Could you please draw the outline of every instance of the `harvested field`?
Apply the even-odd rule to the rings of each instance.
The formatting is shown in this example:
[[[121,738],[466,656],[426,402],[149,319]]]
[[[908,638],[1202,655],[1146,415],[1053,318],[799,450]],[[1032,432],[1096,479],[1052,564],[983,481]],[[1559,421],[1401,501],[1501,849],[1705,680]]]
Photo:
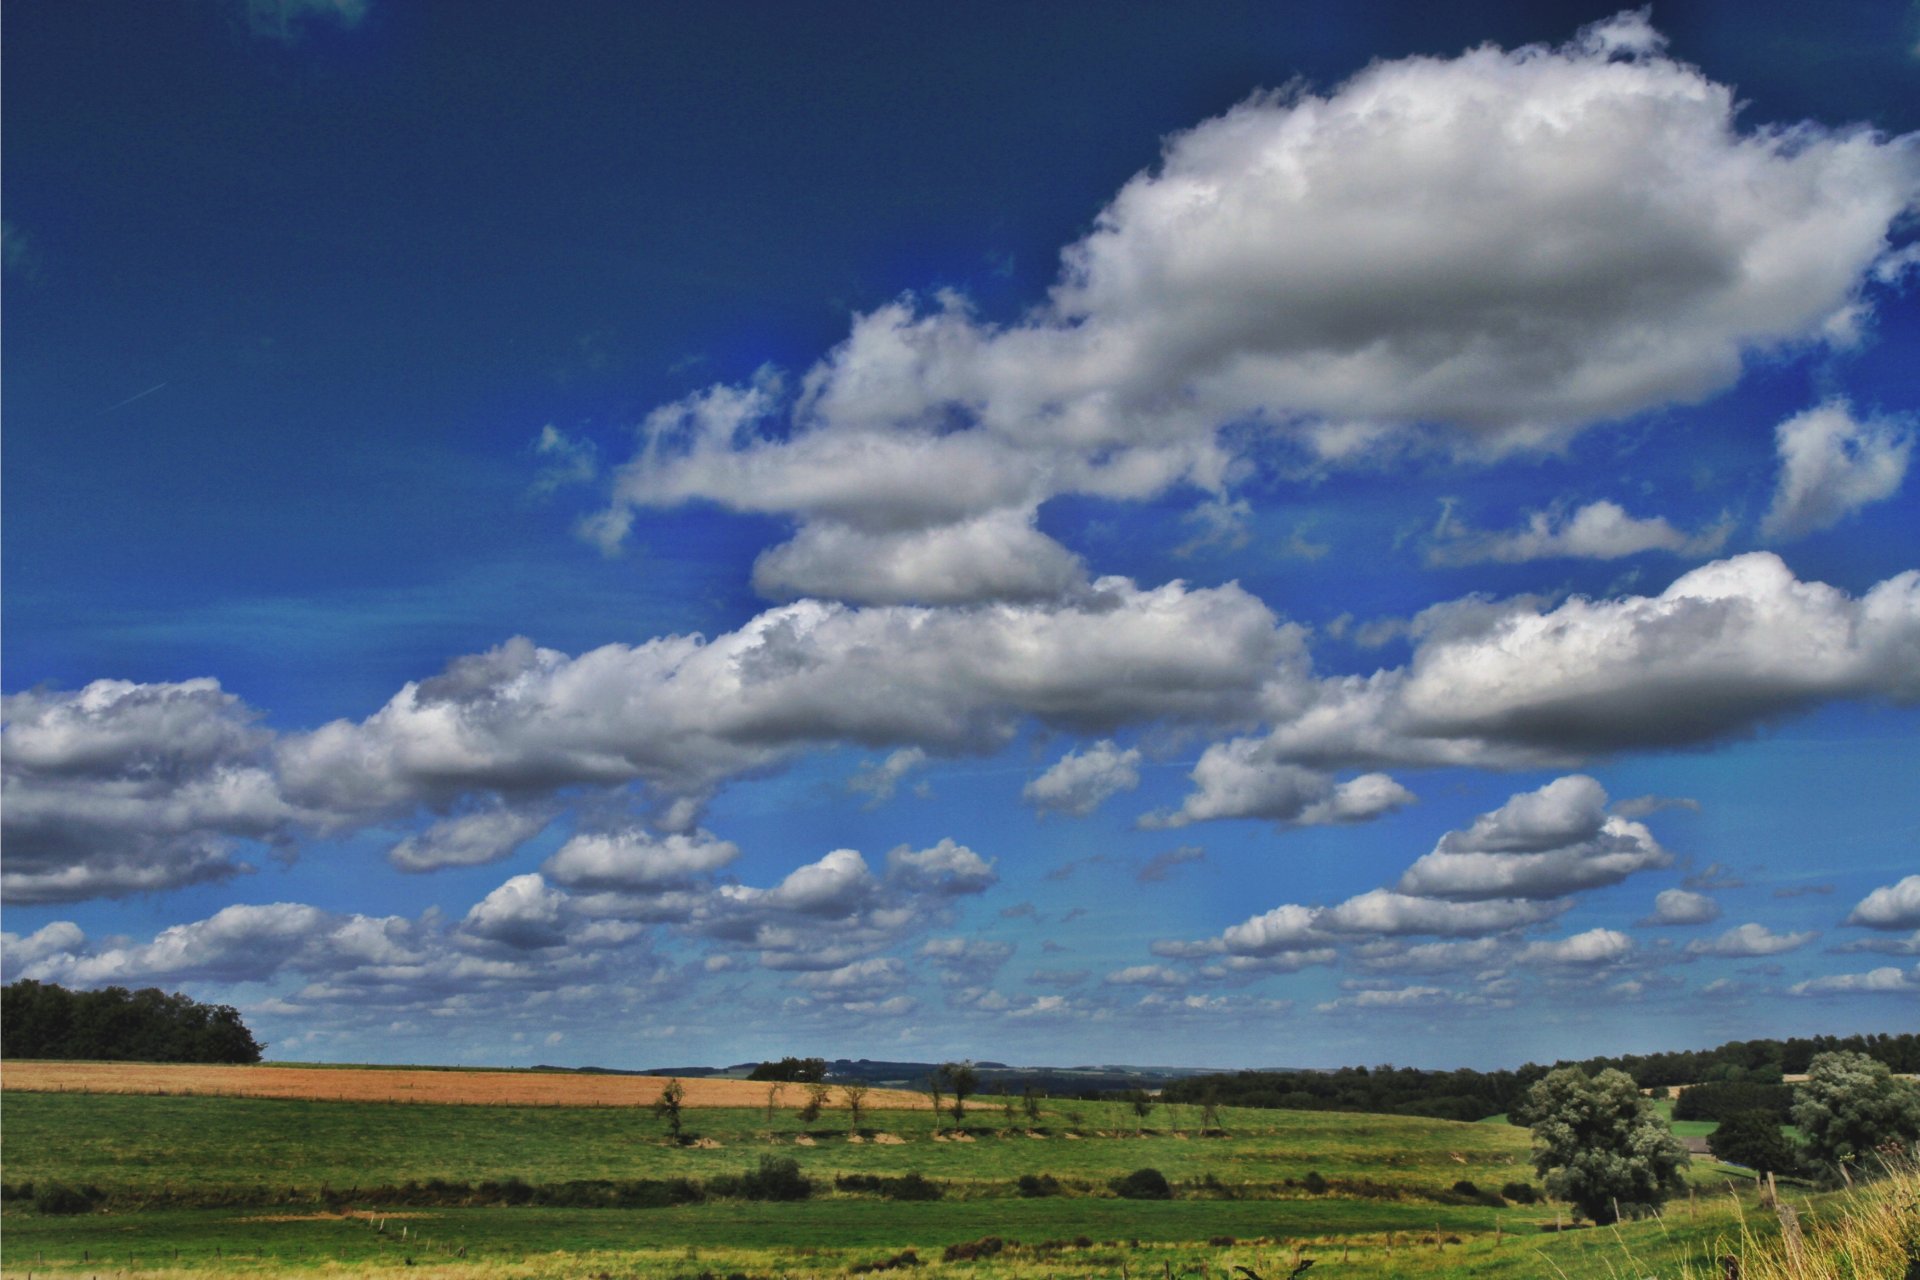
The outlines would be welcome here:
[[[0,1087],[10,1091],[215,1096],[436,1104],[533,1106],[643,1106],[655,1101],[667,1080],[662,1077],[511,1071],[304,1067],[296,1065],[222,1065],[9,1061],[0,1075]],[[767,1084],[737,1080],[683,1079],[684,1107],[765,1108]],[[926,1109],[925,1098],[905,1091],[874,1089],[862,1105],[875,1109]],[[806,1101],[800,1088],[782,1089],[776,1106],[795,1111]]]

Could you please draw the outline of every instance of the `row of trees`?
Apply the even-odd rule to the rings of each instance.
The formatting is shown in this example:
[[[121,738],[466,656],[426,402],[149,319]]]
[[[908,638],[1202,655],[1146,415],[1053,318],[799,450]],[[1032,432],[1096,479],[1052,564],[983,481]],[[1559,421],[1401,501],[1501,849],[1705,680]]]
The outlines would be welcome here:
[[[1344,1068],[1333,1071],[1248,1071],[1186,1078],[1168,1083],[1161,1095],[1169,1102],[1201,1103],[1210,1098],[1220,1104],[1300,1110],[1328,1110],[1413,1115],[1472,1121],[1512,1111],[1531,1087],[1555,1069],[1571,1067],[1590,1074],[1606,1070],[1622,1071],[1641,1089],[1703,1082],[1780,1086],[1783,1074],[1801,1074],[1821,1054],[1840,1052],[1858,1053],[1901,1073],[1920,1073],[1920,1034],[1900,1034],[1731,1041],[1713,1049],[1593,1058],[1548,1067],[1530,1063],[1517,1069],[1482,1072],[1469,1069],[1430,1071],[1390,1066]],[[1722,1104],[1723,1113],[1746,1108]]]
[[[1534,1141],[1533,1162],[1551,1194],[1571,1202],[1584,1215],[1600,1223],[1651,1212],[1681,1188],[1681,1171],[1689,1162],[1688,1154],[1627,1072],[1608,1068],[1591,1075],[1575,1066],[1552,1070],[1532,1086],[1513,1113],[1516,1121],[1530,1125]],[[1808,1064],[1807,1081],[1795,1089],[1790,1115],[1806,1141],[1803,1153],[1781,1130],[1777,1120],[1763,1110],[1745,1111],[1723,1120],[1709,1144],[1716,1157],[1752,1167],[1759,1173],[1788,1172],[1803,1166],[1827,1180],[1842,1181],[1875,1174],[1920,1144],[1920,1086],[1895,1078],[1886,1065],[1860,1052],[1819,1053]]]
[[[0,988],[0,1021],[6,1029],[0,1052],[8,1058],[206,1063],[250,1063],[260,1061],[263,1049],[232,1006],[203,1004],[153,987],[136,991],[114,986],[92,991],[72,991],[58,985],[24,979]]]

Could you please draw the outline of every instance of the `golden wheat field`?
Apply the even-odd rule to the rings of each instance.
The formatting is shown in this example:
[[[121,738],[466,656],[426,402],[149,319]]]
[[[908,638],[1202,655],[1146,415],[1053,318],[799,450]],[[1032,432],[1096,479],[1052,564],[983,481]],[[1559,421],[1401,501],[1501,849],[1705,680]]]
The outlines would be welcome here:
[[[0,1075],[0,1089],[23,1091],[218,1096],[468,1105],[633,1106],[653,1103],[666,1083],[666,1078],[553,1072],[379,1068],[332,1068],[289,1065],[218,1065],[35,1061],[8,1061]],[[737,1080],[683,1079],[684,1107],[765,1107],[769,1084]],[[926,1098],[906,1091],[873,1089],[863,1105],[876,1109],[926,1108]],[[775,1105],[796,1109],[806,1102],[805,1085],[781,1085]]]

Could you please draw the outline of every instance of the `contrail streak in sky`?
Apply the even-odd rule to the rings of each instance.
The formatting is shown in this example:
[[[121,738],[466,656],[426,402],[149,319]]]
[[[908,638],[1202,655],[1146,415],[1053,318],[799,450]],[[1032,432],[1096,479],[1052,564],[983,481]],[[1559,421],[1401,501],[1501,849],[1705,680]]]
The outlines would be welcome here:
[[[100,411],[96,416],[100,416],[131,404],[164,388],[169,384],[162,382],[123,400]]]

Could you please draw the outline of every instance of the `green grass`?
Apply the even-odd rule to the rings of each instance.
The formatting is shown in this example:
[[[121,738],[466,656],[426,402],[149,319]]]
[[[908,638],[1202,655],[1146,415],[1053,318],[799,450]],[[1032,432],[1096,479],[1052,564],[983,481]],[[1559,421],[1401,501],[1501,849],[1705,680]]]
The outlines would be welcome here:
[[[1625,1277],[1676,1271],[1738,1225],[1721,1172],[1697,1163],[1698,1202],[1679,1202],[1662,1223],[1551,1234],[1552,1206],[1492,1208],[1447,1193],[1462,1178],[1488,1189],[1533,1178],[1524,1129],[1344,1113],[1224,1110],[1225,1137],[1196,1136],[1197,1111],[1159,1107],[1136,1137],[1134,1116],[1117,1104],[1049,1102],[1042,1141],[1008,1130],[997,1107],[969,1116],[973,1142],[937,1141],[929,1112],[872,1112],[871,1129],[901,1137],[900,1144],[848,1143],[841,1110],[803,1129],[794,1113],[741,1109],[688,1110],[687,1129],[720,1145],[695,1149],[666,1143],[662,1124],[641,1108],[456,1106],[193,1097],[7,1093],[0,1096],[5,1181],[93,1185],[108,1193],[111,1212],[45,1217],[17,1199],[1,1212],[6,1276],[104,1274],[125,1269],[199,1275],[307,1273],[332,1277],[417,1265],[458,1280],[546,1276],[835,1275],[910,1248],[923,1260],[916,1280],[1053,1280],[1094,1275],[1160,1280],[1248,1265],[1270,1280],[1287,1272],[1295,1246],[1322,1260],[1314,1274],[1332,1277]],[[324,1212],[318,1192],[419,1180],[702,1178],[744,1172],[768,1152],[797,1159],[823,1193],[792,1205],[725,1201],[658,1209],[434,1208],[392,1213],[382,1234],[365,1221]],[[943,1182],[947,1199],[910,1204],[831,1191],[835,1174],[911,1172]],[[1108,1178],[1151,1165],[1175,1183],[1173,1202],[1120,1201],[1105,1190]],[[1024,1244],[987,1259],[940,1263],[944,1246],[993,1235]],[[1021,1199],[1013,1185],[1023,1173],[1050,1173],[1068,1187],[1061,1198]],[[254,1208],[129,1208],[165,1195]],[[1300,1185],[1311,1171],[1335,1188],[1317,1196]],[[1083,1236],[1090,1247],[1038,1248]]]

